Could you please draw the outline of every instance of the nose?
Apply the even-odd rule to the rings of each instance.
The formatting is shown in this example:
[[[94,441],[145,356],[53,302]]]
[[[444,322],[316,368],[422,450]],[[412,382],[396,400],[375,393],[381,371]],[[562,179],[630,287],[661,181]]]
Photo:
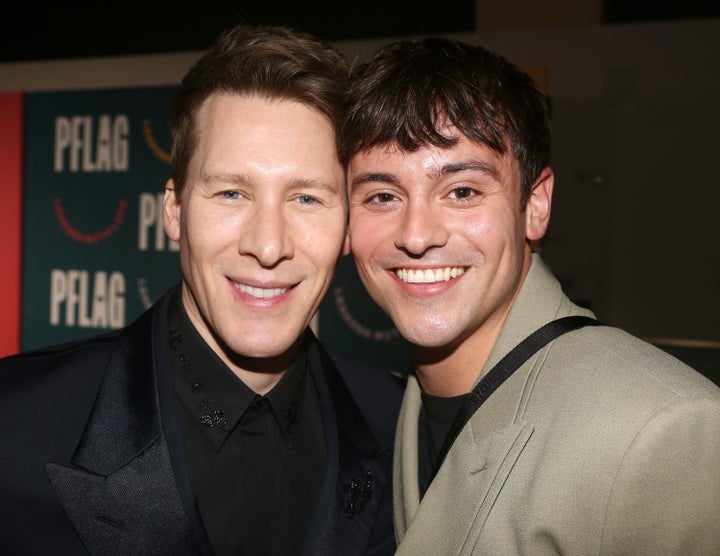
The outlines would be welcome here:
[[[254,257],[263,267],[270,268],[276,266],[279,262],[294,257],[294,241],[292,232],[281,208],[259,205],[253,208],[252,213],[248,215],[244,224],[241,228],[238,243],[238,250],[240,254]]]
[[[402,219],[395,236],[395,246],[413,255],[418,256],[433,248],[440,247],[446,244],[448,237],[446,225],[442,217],[433,207],[429,201],[409,203],[402,213]]]

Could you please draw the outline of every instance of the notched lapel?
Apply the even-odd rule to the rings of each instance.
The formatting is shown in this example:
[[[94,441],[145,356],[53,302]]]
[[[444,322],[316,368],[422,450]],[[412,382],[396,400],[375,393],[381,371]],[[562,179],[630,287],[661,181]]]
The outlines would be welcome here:
[[[531,436],[534,429],[530,424],[518,424],[501,429],[477,441],[473,439],[471,428],[467,426],[459,436],[425,495],[397,551],[397,555],[471,555],[494,504],[504,485],[508,476]],[[436,516],[443,516],[439,521]]]
[[[153,359],[148,326],[136,326],[132,329],[145,332],[125,336],[114,350],[108,363],[103,381],[86,427],[72,460],[75,465],[103,475],[108,475],[124,465],[143,451],[162,434],[156,380],[152,365]]]
[[[46,463],[46,472],[72,523],[90,554],[104,556],[136,554],[171,555],[199,554],[200,550],[192,533],[178,492],[166,442],[162,430],[150,330],[151,313],[147,313],[120,337],[108,363],[100,390],[80,441],[69,466],[57,463]]]
[[[199,550],[187,522],[180,499],[175,486],[166,447],[159,438],[151,447],[124,467],[106,477],[82,470],[53,463],[46,464],[46,472],[79,536],[90,554],[100,556],[125,556],[130,554],[177,555],[199,554]]]

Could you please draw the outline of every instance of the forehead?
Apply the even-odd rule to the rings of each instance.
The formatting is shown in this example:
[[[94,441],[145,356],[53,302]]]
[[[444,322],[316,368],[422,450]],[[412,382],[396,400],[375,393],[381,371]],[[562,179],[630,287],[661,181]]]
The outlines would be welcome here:
[[[197,140],[194,155],[207,154],[208,149],[215,154],[237,155],[248,156],[252,154],[270,156],[274,151],[279,159],[281,153],[292,152],[293,156],[320,156],[337,160],[337,155],[335,130],[326,116],[316,109],[294,100],[248,95],[217,93],[207,98],[198,111],[196,128]]]
[[[456,131],[444,134],[457,140],[450,148],[426,144],[413,151],[402,150],[396,142],[375,146],[360,152],[353,156],[348,167],[348,173],[352,180],[362,173],[373,172],[387,172],[394,175],[421,176],[434,180],[440,179],[445,175],[463,172],[481,172],[503,182],[519,176],[519,164],[510,151],[500,155],[484,144],[471,140]]]
[[[208,98],[198,113],[197,140],[188,168],[189,183],[206,180],[208,176],[221,176],[227,181],[238,183],[297,183],[301,181],[319,183],[342,189],[343,177],[342,167],[337,156],[334,128],[321,112],[298,101],[231,94],[215,94]]]
[[[196,127],[201,128],[214,121],[221,124],[238,123],[231,120],[235,116],[242,116],[246,127],[255,124],[261,124],[278,122],[291,127],[296,118],[288,118],[288,113],[294,113],[304,122],[311,122],[315,125],[327,128],[335,137],[335,130],[329,118],[316,107],[295,99],[272,95],[248,93],[217,92],[209,95],[200,105],[195,115]]]

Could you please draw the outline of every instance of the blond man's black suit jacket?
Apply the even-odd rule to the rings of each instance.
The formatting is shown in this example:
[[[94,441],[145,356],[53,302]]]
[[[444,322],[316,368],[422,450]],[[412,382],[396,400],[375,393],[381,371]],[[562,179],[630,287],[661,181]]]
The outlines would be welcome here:
[[[0,455],[0,553],[17,555],[167,555],[212,554],[197,510],[184,459],[181,433],[174,409],[166,315],[168,295],[131,325],[118,332],[75,343],[14,356],[0,361],[0,433],[3,445]],[[310,369],[319,394],[327,444],[328,470],[302,553],[311,555],[393,554],[395,548],[391,512],[391,449],[403,386],[388,373],[367,368],[356,362],[333,360],[317,341],[312,341],[307,355]],[[368,499],[352,490],[362,484],[369,472],[373,479]]]

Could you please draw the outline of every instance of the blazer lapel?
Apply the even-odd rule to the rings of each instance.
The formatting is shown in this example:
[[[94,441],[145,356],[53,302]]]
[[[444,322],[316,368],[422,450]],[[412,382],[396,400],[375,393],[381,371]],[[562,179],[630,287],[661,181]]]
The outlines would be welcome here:
[[[187,521],[176,485],[166,442],[162,431],[158,395],[151,343],[152,313],[148,313],[129,330],[121,333],[109,361],[103,382],[85,430],[69,466],[56,463],[46,463],[46,472],[87,551],[95,555],[158,554],[179,555],[199,553],[198,545]]]
[[[388,477],[384,469],[389,469],[391,456],[390,450],[381,450],[373,433],[330,357],[317,342],[313,341],[308,352],[308,360],[319,395],[325,429],[328,455],[328,470],[319,503],[304,550],[304,554],[317,555],[324,554],[350,556],[364,554],[383,496],[387,496]]]
[[[417,421],[421,403],[418,385],[414,379],[409,383],[400,420],[401,425],[396,456],[396,499],[395,522],[401,542],[396,555],[442,554],[447,555],[472,554],[474,548],[494,503],[514,465],[532,434],[533,426],[526,423],[509,424],[488,432],[486,425],[478,427],[482,410],[475,415],[459,435],[435,478],[420,503],[417,466]]]

